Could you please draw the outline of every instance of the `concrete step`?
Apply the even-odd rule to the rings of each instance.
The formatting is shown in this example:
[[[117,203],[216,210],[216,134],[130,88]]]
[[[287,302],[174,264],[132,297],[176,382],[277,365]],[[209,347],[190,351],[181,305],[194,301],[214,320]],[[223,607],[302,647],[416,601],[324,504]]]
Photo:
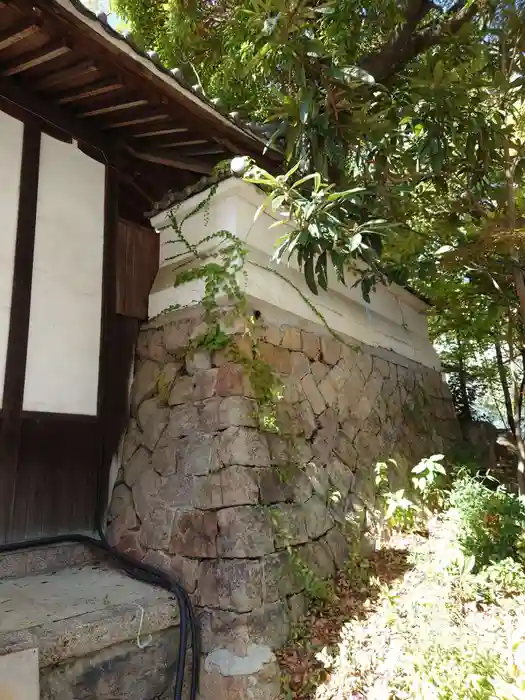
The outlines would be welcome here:
[[[105,563],[58,569],[53,572],[6,578],[0,581],[0,655],[32,648],[38,648],[40,675],[40,697],[46,700],[84,700],[95,698],[106,700],[153,700],[169,696],[172,685],[178,647],[178,607],[168,592],[132,579]]]

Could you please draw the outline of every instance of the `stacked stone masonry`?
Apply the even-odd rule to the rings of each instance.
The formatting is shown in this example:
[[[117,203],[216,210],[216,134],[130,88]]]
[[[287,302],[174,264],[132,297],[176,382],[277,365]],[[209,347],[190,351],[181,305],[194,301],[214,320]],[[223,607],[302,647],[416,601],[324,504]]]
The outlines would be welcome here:
[[[131,418],[123,448],[122,465],[113,493],[109,516],[109,538],[123,551],[174,574],[181,579],[197,607],[201,623],[204,659],[201,695],[204,700],[218,697],[275,700],[279,692],[277,666],[271,651],[285,642],[291,625],[307,608],[301,577],[295,574],[288,547],[319,577],[328,577],[345,564],[348,554],[348,521],[365,540],[374,510],[375,495],[374,468],[377,461],[389,457],[403,457],[399,464],[414,465],[421,457],[444,451],[459,434],[450,395],[439,374],[386,351],[339,342],[321,328],[317,334],[291,326],[276,327],[263,318],[258,345],[260,356],[278,372],[284,387],[282,400],[277,405],[279,434],[263,431],[258,425],[256,400],[243,366],[232,361],[228,349],[211,352],[200,350],[188,352],[188,343],[203,331],[202,315],[195,309],[156,327],[144,328],[139,339],[135,377],[131,395]],[[245,352],[251,346],[240,333],[231,338]]]

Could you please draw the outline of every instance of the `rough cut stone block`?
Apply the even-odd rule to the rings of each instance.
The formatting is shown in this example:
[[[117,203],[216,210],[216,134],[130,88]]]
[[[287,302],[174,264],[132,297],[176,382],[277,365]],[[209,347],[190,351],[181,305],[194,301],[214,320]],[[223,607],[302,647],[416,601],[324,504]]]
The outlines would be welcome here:
[[[306,597],[303,593],[299,593],[293,595],[288,598],[289,616],[291,622],[294,623],[298,622],[307,614],[308,610],[308,605]]]
[[[302,331],[302,348],[304,353],[312,360],[318,360],[320,353],[320,342],[319,338],[316,334],[309,332]]]
[[[132,558],[139,561],[144,557],[145,550],[140,540],[140,532],[135,530],[136,531],[129,531],[122,536],[118,543],[118,550]]]
[[[295,351],[300,351],[302,347],[301,334],[300,330],[296,328],[289,326],[285,326],[283,329],[282,341],[281,342],[282,347]]]
[[[266,604],[259,608],[248,613],[241,613],[218,610],[203,611],[200,616],[202,635],[203,652],[207,653],[217,648],[224,648],[238,651],[238,653],[246,653],[246,649],[252,644],[266,644],[273,649],[281,647],[287,641],[290,629],[287,604],[283,601]]]
[[[189,351],[186,356],[186,370],[189,375],[192,375],[201,370],[209,370],[212,366],[211,355],[209,351],[203,349],[199,349],[194,351]]]
[[[346,465],[334,456],[327,462],[326,471],[330,479],[332,485],[344,499],[347,495],[352,488],[354,483],[354,474]]]
[[[134,416],[140,404],[146,399],[150,398],[155,394],[160,373],[160,369],[158,364],[150,360],[145,360],[139,367],[135,375],[132,386],[130,396],[130,401]]]
[[[93,655],[42,669],[40,679],[42,700],[119,700],[155,700],[173,685],[173,675],[176,664],[178,645],[178,629],[173,628],[154,634],[151,643],[141,650],[134,641],[122,643],[100,651]]]
[[[316,542],[310,542],[298,548],[298,553],[300,558],[313,573],[320,578],[325,579],[332,578],[335,574],[335,567],[331,552],[327,546],[320,541]]]
[[[302,433],[305,438],[309,439],[317,428],[317,425],[312,406],[308,400],[305,400],[300,402],[296,416],[297,418],[297,426],[298,432]]]
[[[126,484],[117,484],[114,489],[108,515],[110,519],[116,518],[124,512],[129,507],[134,505],[131,491]]]
[[[168,402],[170,406],[178,405],[193,401],[194,383],[194,378],[186,375],[175,380],[169,396]]]
[[[138,422],[142,431],[142,439],[147,448],[153,451],[160,437],[168,422],[168,409],[162,406],[156,398],[152,398],[142,402],[138,410]]]
[[[261,502],[265,505],[283,502],[291,500],[293,496],[293,491],[291,485],[285,477],[285,467],[272,467],[259,469],[259,486]]]
[[[137,514],[142,521],[143,519],[157,507],[158,503],[157,496],[164,482],[161,476],[152,469],[148,469],[142,473],[139,479],[134,483],[132,491]]]
[[[341,357],[341,343],[332,337],[322,336],[321,339],[321,351],[324,363],[331,365],[336,365]]]
[[[140,333],[137,346],[137,355],[141,358],[150,359],[156,362],[164,362],[169,361],[169,354],[164,346],[163,331],[161,330],[148,330]]]
[[[301,382],[303,391],[312,408],[315,415],[318,415],[324,411],[326,407],[325,402],[314,380],[312,375],[306,375]]]
[[[198,408],[199,412],[199,416],[200,426],[204,433],[212,433],[218,431],[220,427],[219,418],[219,410],[222,399],[218,397],[208,399],[204,400]]]
[[[180,468],[181,472],[187,475],[204,475],[218,470],[220,465],[216,441],[216,437],[195,432],[193,434],[178,441],[177,452],[177,462]]]
[[[170,553],[188,557],[213,558],[217,557],[217,544],[218,522],[217,513],[209,511],[186,510],[180,509],[175,511],[170,545],[169,549]]]
[[[124,465],[124,480],[129,487],[132,487],[143,472],[150,468],[150,464],[151,456],[149,452],[142,447],[140,447],[129,461]]]
[[[246,381],[243,367],[239,364],[229,363],[223,365],[218,368],[218,372],[216,386],[216,395],[225,397],[230,396],[243,396],[245,393],[245,387]]]
[[[234,465],[224,468],[219,472],[222,496],[222,506],[227,507],[242,505],[256,505],[259,501],[259,488],[256,479],[256,474],[252,468],[242,466]]]
[[[255,401],[242,396],[230,396],[223,399],[219,407],[219,425],[222,429],[234,426],[253,427],[257,426],[257,416],[256,418],[257,405]]]
[[[319,382],[318,387],[321,394],[327,406],[335,406],[338,398],[338,392],[337,388],[331,378],[329,373],[324,379]]]
[[[174,441],[179,438],[192,434],[199,422],[199,417],[197,408],[192,405],[180,405],[172,408],[169,415],[169,420],[164,438]]]
[[[177,442],[168,438],[163,434],[158,443],[150,459],[150,467],[162,476],[169,476],[173,474],[177,471]],[[127,483],[129,483],[126,474],[126,470],[124,471]],[[140,472],[144,471],[145,467],[141,466]],[[135,468],[139,470],[139,465]]]
[[[314,496],[303,505],[304,519],[307,533],[310,540],[318,539],[322,535],[326,533],[334,524],[333,519],[328,510],[326,502],[318,496]]]
[[[272,325],[268,325],[261,329],[260,334],[260,339],[277,346],[281,344],[282,336],[282,332],[280,328],[276,326]]]
[[[223,504],[221,481],[220,473],[213,473],[205,476],[197,476],[192,478],[193,484],[191,503],[197,508],[204,510],[220,508]]]
[[[139,446],[143,444],[143,436],[136,420],[132,419],[131,418],[128,429],[123,442],[122,459],[124,465],[133,455],[139,447]]]
[[[346,538],[337,527],[333,527],[321,540],[326,544],[330,551],[335,564],[338,569],[342,569],[347,564],[349,556],[349,546]]]
[[[265,437],[258,430],[240,427],[232,427],[223,432],[220,437],[219,444],[219,455],[221,462],[225,465],[266,466],[270,466],[270,457],[267,443]]]
[[[290,352],[288,349],[281,347],[277,347],[267,343],[260,343],[257,348],[261,359],[265,362],[276,372],[280,374],[286,375],[290,374],[292,369]]]
[[[211,368],[213,369],[201,370],[196,371],[193,378],[194,380],[194,393],[193,391],[194,400],[199,401],[215,396],[218,374],[219,370],[216,368]]]
[[[303,506],[295,504],[281,504],[272,506],[271,510],[275,536],[275,545],[278,550],[287,546],[300,544],[308,542],[309,537],[306,529],[305,514]]]
[[[305,465],[304,470],[314,492],[322,498],[327,500],[330,490],[330,484],[327,472],[324,466],[320,464],[317,461],[313,460]]]
[[[302,379],[306,374],[310,373],[310,362],[307,356],[302,352],[291,352],[290,359],[291,357],[291,364],[292,376],[297,379]]]
[[[241,506],[233,508],[226,508],[217,512],[219,532],[217,540],[217,548],[219,556],[230,558],[259,557],[274,551],[272,527],[267,509],[256,506]]]
[[[260,647],[268,650],[267,654],[262,656],[258,652],[253,661],[249,655],[252,649],[259,649],[253,645],[249,645],[246,650],[246,655],[228,657],[228,652],[221,649],[214,651],[218,659],[224,659],[223,665],[219,666],[214,662],[215,656],[210,656],[206,661],[201,677],[201,697],[206,698],[218,698],[226,700],[278,700],[281,696],[279,667],[269,647]],[[247,673],[242,673],[245,669]]]
[[[207,607],[216,607],[226,610],[235,610],[239,612],[248,612],[261,606],[263,602],[263,565],[261,561],[240,559],[221,559],[214,561],[205,561],[200,564],[198,576],[198,604]]]
[[[144,556],[143,562],[160,569],[170,576],[174,576],[176,580],[180,581],[188,593],[193,594],[197,586],[199,561],[176,555],[169,555],[161,551],[150,549]]]
[[[283,599],[288,595],[302,591],[304,588],[304,583],[299,576],[296,575],[288,551],[281,551],[264,558],[265,601],[272,602]]]
[[[318,383],[322,381],[325,378],[329,371],[329,366],[317,361],[312,363],[311,367],[311,371],[315,381]]]
[[[151,548],[160,550],[169,548],[171,539],[174,516],[174,511],[163,503],[158,503],[153,505],[153,509],[144,517],[139,533],[139,540],[142,546],[146,549]]]
[[[182,368],[182,364],[178,362],[169,362],[163,366],[159,374],[157,385],[157,390],[162,400],[167,403],[173,385]]]
[[[186,350],[189,343],[192,324],[189,319],[181,319],[177,321],[167,324],[163,329],[162,341],[164,346],[169,352],[177,355]]]
[[[354,447],[352,442],[345,433],[339,431],[337,435],[334,447],[334,451],[337,457],[354,472],[358,462],[358,452]]]

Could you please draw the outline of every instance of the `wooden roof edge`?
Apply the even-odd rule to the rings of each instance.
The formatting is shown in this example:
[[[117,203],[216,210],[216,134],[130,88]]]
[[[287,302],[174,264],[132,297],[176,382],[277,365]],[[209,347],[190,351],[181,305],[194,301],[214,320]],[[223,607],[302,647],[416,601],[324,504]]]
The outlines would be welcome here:
[[[138,81],[148,80],[150,89],[153,81],[160,94],[168,99],[174,99],[183,105],[193,106],[203,119],[213,122],[219,133],[231,143],[233,139],[237,144],[265,156],[268,160],[277,161],[282,160],[282,154],[275,146],[269,147],[267,140],[261,133],[265,130],[260,124],[242,122],[237,113],[225,114],[202,94],[181,82],[180,71],[167,69],[154,54],[143,52],[127,38],[108,24],[106,15],[102,14],[98,16],[86,7],[78,0],[34,0],[32,4],[45,12],[51,13],[63,20],[67,20],[82,31],[88,30],[92,38],[110,49],[117,61],[121,61],[127,69],[135,73]]]

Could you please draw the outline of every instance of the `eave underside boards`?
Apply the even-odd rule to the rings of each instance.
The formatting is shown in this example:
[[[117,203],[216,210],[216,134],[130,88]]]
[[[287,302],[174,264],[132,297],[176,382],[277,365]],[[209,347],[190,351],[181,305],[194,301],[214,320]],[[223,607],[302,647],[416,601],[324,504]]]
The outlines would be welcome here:
[[[186,186],[211,173],[217,163],[238,153],[261,157],[262,146],[228,133],[219,116],[182,98],[175,90],[165,89],[152,79],[148,80],[147,70],[114,47],[88,28],[80,26],[77,20],[48,0],[16,0],[0,3],[0,95],[14,103],[13,92],[23,92],[28,98],[23,108],[49,121],[57,121],[53,115],[59,115],[63,123],[55,124],[78,140],[107,153],[107,147],[119,152],[119,158],[135,192],[145,200],[140,206],[145,210],[164,195],[167,189]],[[39,101],[52,106],[53,117],[39,113]]]

